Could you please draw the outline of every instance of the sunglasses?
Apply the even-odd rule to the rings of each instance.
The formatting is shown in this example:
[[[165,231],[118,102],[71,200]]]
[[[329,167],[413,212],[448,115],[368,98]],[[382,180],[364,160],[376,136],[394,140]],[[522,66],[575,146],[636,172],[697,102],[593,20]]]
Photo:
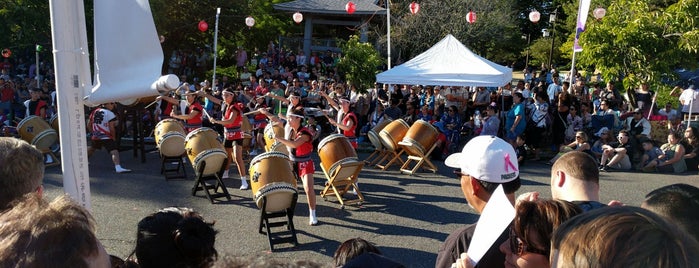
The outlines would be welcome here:
[[[549,256],[549,254],[548,250],[537,249],[535,248],[530,248],[520,239],[517,236],[514,230],[511,226],[509,235],[510,247],[510,251],[519,256],[523,255],[526,252],[548,256]]]

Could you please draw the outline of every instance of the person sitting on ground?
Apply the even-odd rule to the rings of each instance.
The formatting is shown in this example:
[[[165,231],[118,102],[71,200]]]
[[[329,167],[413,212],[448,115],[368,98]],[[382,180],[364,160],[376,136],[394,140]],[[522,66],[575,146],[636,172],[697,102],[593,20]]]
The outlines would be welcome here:
[[[679,183],[657,188],[646,195],[645,199],[641,205],[641,207],[649,210],[663,217],[667,220],[680,226],[699,242],[699,229],[695,227],[699,226],[699,188],[687,184]]]
[[[213,228],[213,224],[204,222],[203,217],[190,208],[178,207],[168,207],[143,218],[138,224],[137,231],[136,246],[128,261],[137,263],[139,268],[160,267],[205,267],[215,261],[217,257],[217,252],[214,246],[217,232]]]
[[[58,197],[49,203],[36,193],[29,193],[21,198],[17,199],[11,209],[0,215],[0,267],[111,267],[109,256],[95,234],[95,221],[88,211],[65,195]]]
[[[35,192],[41,196],[43,192],[42,182],[44,174],[44,159],[42,153],[35,147],[23,140],[9,137],[0,137],[0,168],[0,213],[10,207],[10,203],[28,193]]]
[[[476,212],[481,213],[495,190],[501,185],[509,201],[513,204],[515,199],[514,193],[520,188],[519,167],[515,158],[516,154],[512,146],[504,140],[494,136],[479,136],[473,138],[466,144],[461,152],[450,155],[445,161],[445,165],[459,169],[455,172],[460,180],[461,189],[467,202]],[[450,234],[439,249],[435,267],[442,267],[449,268],[459,258],[460,254],[468,250],[476,227],[476,223],[461,227]],[[497,247],[508,238],[509,229],[505,229],[500,235],[496,241],[487,251],[479,263],[479,267],[504,267],[504,255]]]
[[[656,146],[652,140],[647,139],[641,142],[644,153],[638,166],[637,165],[637,170],[644,170],[648,172],[654,171],[657,163],[650,163],[657,161],[659,156],[663,154],[663,152],[660,148]]]
[[[608,127],[603,127],[593,135],[599,138],[592,144],[591,149],[590,149],[595,159],[601,159],[602,154],[604,150],[602,147],[605,145],[609,145],[610,143],[614,141],[613,135],[612,134]]]
[[[685,151],[684,160],[686,164],[688,171],[695,171],[699,170],[699,128],[692,126],[687,128],[684,132],[684,141],[683,146],[685,146]]]
[[[629,170],[633,168],[631,163],[630,156],[633,155],[633,147],[630,142],[629,133],[625,130],[621,130],[617,136],[618,142],[611,143],[610,145],[606,145],[602,146],[603,150],[604,150],[600,161],[600,171],[607,171],[611,168],[622,170]]]
[[[588,141],[588,135],[583,131],[577,131],[575,134],[575,140],[569,144],[561,146],[557,155],[548,162],[549,165],[552,165],[558,159],[563,155],[569,152],[575,151],[587,153],[592,156],[591,146]]]
[[[687,170],[686,164],[683,158],[685,154],[685,148],[679,143],[681,138],[679,133],[672,132],[668,134],[668,143],[662,145],[660,149],[663,153],[654,161],[649,162],[647,166],[643,170],[648,172],[653,171],[653,168],[660,172],[667,173],[673,172],[674,173],[681,173]]]
[[[680,228],[652,212],[642,208],[627,206],[603,208],[584,213],[565,222],[555,231],[551,241],[552,254],[550,258],[552,267],[571,267],[575,268],[596,267],[614,268],[639,267],[669,267],[673,268],[688,267],[695,267],[699,260],[699,243]]]

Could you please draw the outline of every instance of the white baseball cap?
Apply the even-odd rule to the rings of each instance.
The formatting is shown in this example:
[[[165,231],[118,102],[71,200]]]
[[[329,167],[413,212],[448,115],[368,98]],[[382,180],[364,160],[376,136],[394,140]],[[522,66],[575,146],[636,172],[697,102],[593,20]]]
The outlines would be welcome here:
[[[519,177],[519,170],[516,152],[510,144],[503,140],[495,136],[479,136],[470,140],[464,147],[462,152],[452,154],[444,161],[445,165],[455,168],[460,168],[462,173],[467,174],[479,180],[494,183],[506,183],[514,180]]]

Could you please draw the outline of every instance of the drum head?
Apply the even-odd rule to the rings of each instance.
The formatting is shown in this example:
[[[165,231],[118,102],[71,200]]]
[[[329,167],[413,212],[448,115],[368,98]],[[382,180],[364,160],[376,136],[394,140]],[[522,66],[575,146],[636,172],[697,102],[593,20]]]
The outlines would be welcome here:
[[[265,197],[267,200],[267,205],[264,211],[271,212],[281,211],[291,207],[293,200],[294,194],[296,194],[297,190],[295,186],[288,183],[280,182],[272,182],[274,183],[269,183],[260,188],[254,195],[253,199],[255,200],[257,206],[262,210]]]

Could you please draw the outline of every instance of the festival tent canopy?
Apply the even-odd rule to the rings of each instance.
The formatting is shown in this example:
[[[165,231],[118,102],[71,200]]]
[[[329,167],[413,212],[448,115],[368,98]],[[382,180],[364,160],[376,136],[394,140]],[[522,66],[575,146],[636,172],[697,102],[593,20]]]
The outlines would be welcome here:
[[[512,69],[496,64],[475,54],[467,48],[453,36],[449,34],[434,46],[409,61],[376,75],[378,83],[395,84],[457,86],[472,86],[499,87],[512,81]]]

